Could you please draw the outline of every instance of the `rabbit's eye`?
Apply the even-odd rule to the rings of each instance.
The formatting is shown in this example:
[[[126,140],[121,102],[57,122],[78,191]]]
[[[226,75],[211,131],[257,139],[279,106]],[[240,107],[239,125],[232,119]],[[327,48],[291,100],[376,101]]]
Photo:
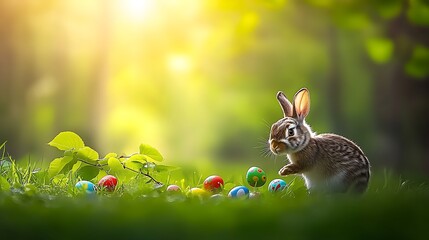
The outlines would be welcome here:
[[[288,136],[293,136],[294,134],[294,128],[290,128],[292,129],[288,129]]]

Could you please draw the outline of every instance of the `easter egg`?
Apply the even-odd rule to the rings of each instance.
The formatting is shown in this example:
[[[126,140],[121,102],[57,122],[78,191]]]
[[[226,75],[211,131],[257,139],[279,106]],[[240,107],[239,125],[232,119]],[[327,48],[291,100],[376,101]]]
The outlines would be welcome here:
[[[223,199],[226,197],[224,195],[220,194],[215,194],[211,196],[210,199],[219,200]]]
[[[266,175],[264,171],[261,168],[257,167],[252,167],[247,171],[246,178],[246,179],[250,186],[255,187],[259,187],[263,186],[266,182]]]
[[[285,181],[281,179],[275,179],[271,181],[268,187],[268,189],[269,191],[275,193],[273,192],[278,192],[283,191],[286,187],[287,185]]]
[[[222,191],[224,184],[224,183],[223,179],[219,176],[214,175],[206,178],[203,185],[205,190],[210,191],[216,193],[218,193]]]
[[[181,188],[179,186],[175,185],[169,185],[166,190],[169,192],[181,192]]]
[[[80,192],[84,193],[91,194],[95,193],[96,189],[95,185],[91,182],[87,181],[78,181],[75,186]]]
[[[249,189],[247,187],[243,186],[237,186],[230,190],[228,196],[232,198],[249,198]]]
[[[198,197],[202,198],[207,196],[209,195],[208,192],[203,189],[199,188],[191,188],[189,192],[188,191],[188,196],[194,197]]]
[[[227,198],[223,195],[218,193],[219,194],[214,194],[211,196],[210,196],[209,200],[210,202],[218,204],[224,201]]]
[[[253,199],[260,198],[260,196],[261,196],[259,192],[252,192],[249,194],[249,198]]]
[[[98,183],[99,187],[107,190],[108,191],[114,191],[116,187],[118,181],[117,178],[111,175],[105,175]]]

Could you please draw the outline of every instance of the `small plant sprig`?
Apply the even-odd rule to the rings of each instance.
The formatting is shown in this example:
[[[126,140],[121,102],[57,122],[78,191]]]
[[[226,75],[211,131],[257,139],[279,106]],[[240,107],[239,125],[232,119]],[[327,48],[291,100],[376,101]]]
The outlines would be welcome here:
[[[119,178],[126,179],[138,175],[142,175],[148,178],[147,183],[154,182],[159,185],[163,184],[154,178],[151,173],[168,171],[174,169],[174,167],[157,164],[157,162],[163,161],[163,157],[158,150],[146,144],[141,144],[139,148],[139,152],[129,156],[119,155],[115,153],[109,153],[100,159],[98,152],[85,145],[82,139],[75,133],[67,131],[60,133],[48,144],[64,152],[63,156],[55,159],[49,164],[48,173],[50,178],[54,177],[60,174],[70,172],[81,179],[90,180],[103,173],[116,175]]]

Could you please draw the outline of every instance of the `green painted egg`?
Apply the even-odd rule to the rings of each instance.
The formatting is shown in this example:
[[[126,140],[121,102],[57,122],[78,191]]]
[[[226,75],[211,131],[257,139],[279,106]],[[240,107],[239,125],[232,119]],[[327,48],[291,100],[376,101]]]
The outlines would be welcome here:
[[[251,167],[247,172],[246,177],[247,181],[251,187],[259,187],[263,186],[266,182],[267,178],[266,179],[266,174],[261,168],[257,167]]]

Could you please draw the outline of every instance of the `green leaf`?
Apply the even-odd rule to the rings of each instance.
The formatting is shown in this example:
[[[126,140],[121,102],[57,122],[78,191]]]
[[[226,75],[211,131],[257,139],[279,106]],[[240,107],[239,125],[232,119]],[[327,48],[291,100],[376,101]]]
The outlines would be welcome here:
[[[88,181],[93,179],[98,175],[100,170],[96,167],[88,165],[81,167],[77,172],[77,174],[80,178],[84,180],[88,180]]]
[[[51,146],[55,147],[60,150],[64,150],[79,149],[83,147],[84,147],[84,143],[82,139],[76,134],[72,132],[68,131],[64,132],[62,132],[57,135],[52,141],[48,143]]]
[[[121,163],[118,158],[112,157],[108,159],[108,166],[109,166],[111,170],[116,171],[122,169],[123,169],[123,165]]]
[[[73,157],[68,156],[64,156],[66,157],[57,158],[53,160],[50,164],[48,169],[48,173],[50,177],[54,176],[58,174],[64,170],[67,164],[68,165],[75,164],[76,162]]]
[[[394,47],[393,43],[390,39],[384,38],[380,38],[376,37],[378,38],[371,38],[367,40],[366,44],[366,48],[368,53],[370,57],[374,62],[382,64],[388,62],[391,58],[393,51],[393,47]]]
[[[141,144],[139,148],[140,150],[140,154],[146,155],[146,156],[150,158],[150,159],[146,159],[149,161],[151,158],[152,160],[157,161],[163,161],[163,157],[158,150],[146,144]]]
[[[79,159],[77,160],[81,159],[88,162],[93,163],[97,163],[99,156],[98,152],[97,152],[89,147],[86,146],[81,148],[77,151],[76,157]]]
[[[64,152],[64,156],[70,156],[75,157],[73,156],[77,153],[76,152],[73,148],[73,150],[65,150]]]
[[[409,75],[414,77],[417,78],[423,78],[427,76],[429,76],[429,48],[427,48],[423,46],[416,46],[413,51],[411,58],[405,66],[405,70]]]
[[[81,161],[77,161],[73,166],[71,170],[74,175],[79,169],[83,163]]]
[[[90,180],[94,178],[98,175],[100,170],[98,167],[92,166],[86,163],[79,161],[78,161],[73,165],[72,172],[72,173],[84,180]]]
[[[109,158],[114,157],[112,158],[117,158],[118,155],[115,153],[109,153],[107,154],[106,154],[104,158],[99,160],[98,163],[102,165],[104,165],[108,164],[108,162]]]
[[[114,175],[119,179],[121,179],[121,181],[125,181],[131,178],[136,176],[137,174],[129,170],[123,168],[123,166],[118,158],[111,157],[108,161],[108,165],[110,169],[109,175],[110,174]]]
[[[145,155],[141,154],[135,154],[133,155],[125,161],[130,162],[136,162],[144,164],[148,163],[147,162],[147,157]]]
[[[148,158],[144,155],[140,154],[134,154],[129,158],[123,161],[126,167],[130,168],[136,171],[139,171],[146,167],[147,163],[148,163],[146,159]]]
[[[7,180],[7,179],[1,176],[0,177],[0,190],[5,191],[11,190],[10,189],[10,184]]]
[[[104,159],[106,159],[106,160],[110,158],[111,157],[115,157],[116,158],[118,156],[117,153],[109,153],[105,155]]]
[[[128,161],[124,161],[126,167],[127,167],[136,171],[137,171],[141,172],[139,171],[143,168],[143,164],[139,162],[134,162],[127,160]]]
[[[107,159],[105,158],[102,159],[98,161],[99,164],[104,165],[108,164],[108,157]]]
[[[103,177],[109,174],[104,170],[99,170],[99,172],[97,176],[95,178],[97,182]]]

